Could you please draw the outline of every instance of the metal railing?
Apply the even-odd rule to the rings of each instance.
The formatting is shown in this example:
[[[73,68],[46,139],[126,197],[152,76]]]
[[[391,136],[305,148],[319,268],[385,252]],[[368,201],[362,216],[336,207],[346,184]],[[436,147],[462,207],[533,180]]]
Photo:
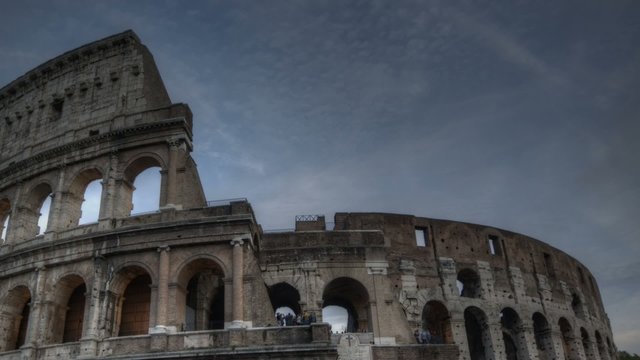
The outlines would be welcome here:
[[[296,215],[295,217],[295,221],[298,222],[309,222],[318,221],[320,217],[324,218],[324,215]]]

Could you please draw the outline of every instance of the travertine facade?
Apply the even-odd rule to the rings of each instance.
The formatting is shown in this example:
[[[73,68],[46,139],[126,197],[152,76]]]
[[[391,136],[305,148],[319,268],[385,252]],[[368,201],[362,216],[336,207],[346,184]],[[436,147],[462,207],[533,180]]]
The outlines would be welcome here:
[[[130,30],[70,51],[34,69],[0,90],[0,225],[6,233],[0,246],[0,359],[131,358],[356,359],[615,359],[611,330],[592,274],[575,259],[544,243],[519,234],[485,226],[395,214],[337,213],[334,228],[328,231],[322,216],[300,217],[293,232],[263,233],[247,200],[207,202],[192,157],[192,120],[188,105],[171,103],[150,53]],[[161,186],[158,212],[130,216],[135,178],[151,166],[161,168]],[[79,226],[85,189],[93,180],[101,180],[102,192],[98,222]],[[275,327],[274,310],[280,307],[317,314],[319,321],[308,326]],[[321,323],[323,306],[342,306],[349,314],[347,334],[330,336],[328,324]],[[430,329],[433,345],[417,345],[413,333],[418,328]],[[51,201],[47,229],[37,227],[42,205],[48,197]]]

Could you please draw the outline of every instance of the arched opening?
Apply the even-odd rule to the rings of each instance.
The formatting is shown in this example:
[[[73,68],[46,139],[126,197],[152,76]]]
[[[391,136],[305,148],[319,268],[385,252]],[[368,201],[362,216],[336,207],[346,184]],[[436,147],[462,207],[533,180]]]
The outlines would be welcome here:
[[[438,301],[433,300],[426,303],[423,309],[422,316],[422,328],[428,330],[431,335],[431,339],[430,343],[435,344],[453,344],[453,335],[451,325],[449,312],[445,305]]]
[[[585,354],[588,359],[592,359],[596,357],[593,351],[593,347],[588,333],[586,329],[582,327],[580,329],[582,346]]]
[[[553,340],[552,338],[551,329],[545,317],[541,313],[537,312],[532,316],[534,331],[534,336],[540,360],[553,360],[554,358]]]
[[[597,350],[602,360],[608,360],[609,358],[608,352],[606,351],[604,343],[601,334],[596,329],[595,334],[595,335]]]
[[[459,271],[457,278],[457,283],[459,290],[459,295],[462,297],[475,298],[479,298],[481,292],[480,279],[478,275],[474,270],[466,268]]]
[[[468,348],[470,360],[483,360],[491,358],[491,341],[488,329],[489,327],[486,315],[481,309],[472,306],[465,309],[464,314],[466,335],[467,335]]]
[[[322,314],[323,321],[331,325],[331,332],[338,334],[348,332],[349,315],[349,311],[345,308],[340,306],[332,305],[323,307]]]
[[[19,220],[17,225],[18,229],[18,234],[16,234],[19,239],[28,239],[44,233],[47,229],[51,204],[52,188],[46,183],[41,183],[35,187],[30,191],[25,199],[24,206],[20,208],[20,217],[13,220]]]
[[[506,360],[517,360],[518,358],[517,354],[518,350],[516,345],[513,339],[510,334],[506,332],[502,332],[503,336],[503,340],[505,349],[505,354]]]
[[[48,335],[47,342],[49,343],[72,342],[79,341],[82,336],[86,301],[85,296],[87,289],[84,280],[79,275],[67,275],[58,281],[55,287],[55,298],[52,327],[51,331]]]
[[[95,169],[87,169],[78,174],[71,184],[68,190],[64,195],[63,205],[65,209],[63,217],[60,222],[60,226],[65,229],[75,227],[79,225],[98,221],[100,208],[102,191],[101,181],[103,176],[99,170]]]
[[[11,211],[11,202],[7,199],[0,199],[0,245],[5,243],[7,240],[7,235],[10,217]]]
[[[327,321],[324,316],[326,307],[331,306],[335,306],[343,308],[347,313],[347,317],[346,332],[372,332],[371,325],[369,320],[370,316],[369,297],[367,290],[361,283],[354,279],[346,277],[342,277],[333,280],[327,284],[323,292],[323,320]]]
[[[615,353],[615,349],[614,349],[610,340],[609,337],[606,337],[607,351],[608,349],[609,358],[614,359],[616,355]]]
[[[79,220],[79,225],[94,223],[98,221],[100,216],[101,203],[102,191],[102,180],[94,180],[88,184],[84,193],[84,200],[81,207],[81,216]]]
[[[526,344],[522,341],[526,341],[523,335],[522,322],[516,311],[512,308],[506,307],[501,311],[500,316],[501,325],[506,355],[508,360],[527,359],[528,355],[526,352]]]
[[[6,329],[4,336],[0,337],[0,351],[7,351],[17,349],[24,345],[26,341],[29,320],[31,300],[31,295],[29,289],[25,286],[17,286],[8,292],[2,303],[4,309],[4,313],[0,320],[0,328]]]
[[[574,340],[575,340],[572,327],[571,326],[567,319],[563,317],[559,319],[559,325],[562,336],[562,343],[564,354],[566,359],[571,360],[581,360],[578,352],[574,345]]]
[[[188,331],[218,329],[223,329],[225,320],[224,297],[224,274],[220,266],[214,261],[210,259],[198,259],[191,262],[181,270],[179,278],[179,284],[186,284],[186,293],[180,298],[184,299],[184,305],[179,305],[184,312],[183,330]]]
[[[300,295],[297,289],[288,283],[282,282],[268,287],[268,291],[274,313],[280,312],[282,314],[289,311],[284,310],[288,308],[294,315],[301,314],[301,309],[299,303],[300,299]],[[281,312],[277,310],[282,309]]]
[[[44,234],[48,228],[48,224],[50,215],[52,199],[51,193],[45,199],[42,204],[39,211],[40,211],[38,221],[37,223],[38,227],[38,235]]]
[[[126,286],[119,301],[120,305],[118,309],[119,313],[117,331],[118,336],[144,335],[148,333],[152,281],[149,275],[140,267],[135,266],[124,269],[119,273],[118,286],[121,287]]]
[[[147,212],[159,210],[160,198],[160,188],[161,184],[160,167],[152,167],[141,172],[136,178],[134,184],[134,190],[132,198],[132,215]]]
[[[123,203],[118,204],[124,216],[133,215],[158,210],[161,205],[163,205],[161,190],[163,183],[161,172],[162,166],[156,158],[149,156],[144,156],[137,159],[130,164],[124,172],[125,186],[122,190],[123,197]]]
[[[584,307],[582,302],[580,298],[576,293],[572,293],[572,298],[571,305],[574,313],[578,318],[583,319],[584,319]]]

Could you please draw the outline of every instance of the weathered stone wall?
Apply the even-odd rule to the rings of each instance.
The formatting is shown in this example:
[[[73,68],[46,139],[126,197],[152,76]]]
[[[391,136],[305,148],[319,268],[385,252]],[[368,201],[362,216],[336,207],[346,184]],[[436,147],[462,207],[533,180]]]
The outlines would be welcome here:
[[[115,116],[170,106],[170,101],[152,57],[133,32],[127,31],[70,51],[45,63],[22,76],[0,90],[0,117],[3,121],[0,131],[0,168],[4,168],[8,163],[16,162],[55,147],[117,129],[110,120]]]

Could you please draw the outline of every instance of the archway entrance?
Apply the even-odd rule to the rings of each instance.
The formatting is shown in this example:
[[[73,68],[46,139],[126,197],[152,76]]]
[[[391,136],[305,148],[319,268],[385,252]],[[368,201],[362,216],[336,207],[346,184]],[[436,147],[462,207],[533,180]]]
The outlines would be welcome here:
[[[488,327],[488,322],[485,313],[479,308],[471,306],[466,309],[464,313],[465,324],[470,360],[484,360],[490,358],[486,352],[491,351],[491,342]]]
[[[345,328],[345,332],[371,332],[369,298],[367,290],[361,283],[354,279],[345,277],[341,277],[333,280],[325,287],[323,294],[323,318],[326,322],[325,315],[325,309],[328,311],[340,311],[339,309],[331,308],[327,309],[328,307],[333,306],[339,307],[343,309],[347,312],[347,320]]]
[[[438,301],[431,300],[425,304],[422,315],[422,329],[428,329],[431,335],[431,343],[436,344],[453,344],[453,336],[451,328],[450,317],[449,312],[444,304]]]

